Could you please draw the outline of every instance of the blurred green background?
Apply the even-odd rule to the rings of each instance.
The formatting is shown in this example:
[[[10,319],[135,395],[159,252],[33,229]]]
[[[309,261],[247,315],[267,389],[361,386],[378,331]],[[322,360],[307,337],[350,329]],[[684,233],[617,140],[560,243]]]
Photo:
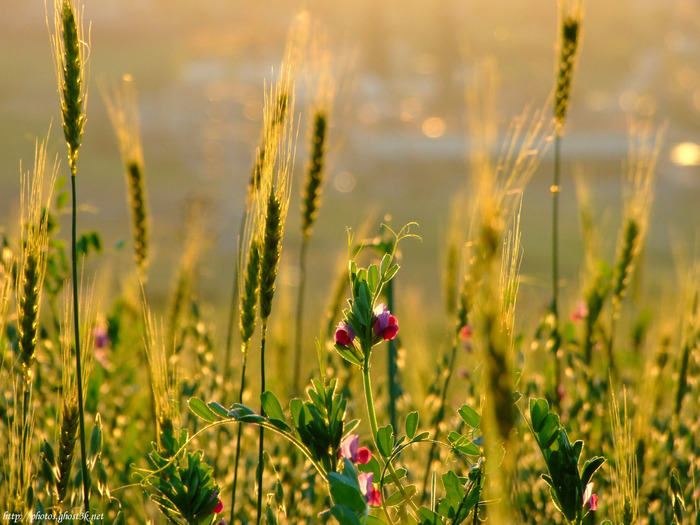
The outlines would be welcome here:
[[[475,61],[493,55],[501,77],[499,104],[501,129],[528,104],[536,108],[547,104],[554,78],[557,3],[553,0],[374,0],[226,2],[219,0],[85,0],[84,19],[91,24],[89,115],[79,165],[80,230],[98,229],[106,249],[92,264],[115,283],[132,267],[130,224],[119,152],[96,81],[116,82],[125,74],[132,75],[139,93],[149,201],[153,217],[149,293],[157,303],[168,296],[182,245],[185,202],[192,199],[206,203],[207,223],[200,290],[210,305],[228,304],[236,241],[252,160],[262,124],[263,81],[282,60],[287,29],[297,13],[305,7],[326,26],[334,55],[343,67],[343,82],[331,121],[329,161],[323,204],[310,246],[307,312],[314,325],[323,314],[338,262],[346,252],[346,227],[357,227],[374,212],[377,225],[387,213],[397,228],[409,221],[418,221],[423,242],[406,242],[396,298],[435,312],[442,312],[440,281],[450,197],[468,181],[465,87],[472,81]],[[691,0],[615,0],[585,3],[582,48],[563,147],[562,214],[563,294],[572,303],[582,260],[573,178],[575,171],[588,181],[611,257],[621,210],[620,187],[627,147],[628,115],[653,116],[655,124],[669,123],[659,162],[656,196],[642,274],[653,293],[672,281],[676,246],[697,254],[700,196],[700,4]],[[37,0],[0,0],[0,223],[11,236],[18,230],[20,158],[30,168],[36,137],[43,137],[53,121],[50,151],[62,158],[62,174],[66,172],[58,100],[44,2]],[[540,315],[549,297],[551,149],[526,190],[523,208],[523,297],[526,315]],[[307,152],[309,87],[299,83],[297,111],[301,118],[294,188],[280,279],[280,288],[295,293],[299,237],[299,190]],[[213,314],[224,318],[224,307]]]

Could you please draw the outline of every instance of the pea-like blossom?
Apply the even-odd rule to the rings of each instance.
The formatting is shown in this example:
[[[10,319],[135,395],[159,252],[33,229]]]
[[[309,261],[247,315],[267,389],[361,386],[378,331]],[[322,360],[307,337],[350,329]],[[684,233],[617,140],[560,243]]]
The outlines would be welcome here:
[[[396,317],[394,317],[383,303],[374,308],[374,315],[376,319],[373,325],[373,331],[375,335],[382,338],[383,340],[388,341],[394,339],[398,332],[398,321]]]
[[[377,506],[381,505],[381,493],[373,487],[373,473],[367,473],[363,472],[359,474],[358,479],[361,491],[369,505],[373,506]]]
[[[371,451],[366,447],[359,447],[359,435],[355,434],[350,434],[345,438],[341,444],[341,456],[351,461],[356,464],[365,464],[369,462],[371,458]]]
[[[584,492],[583,499],[583,504],[584,508],[591,511],[597,511],[598,496],[593,493],[593,482],[588,483]]]
[[[588,317],[589,313],[587,305],[585,301],[579,300],[576,304],[575,309],[570,313],[570,318],[573,322],[577,322],[582,320]]]
[[[218,499],[218,495],[219,493],[217,489],[212,495],[210,499],[210,501],[214,501],[214,499],[217,499],[217,504],[214,508],[212,512],[215,514],[219,514],[223,512],[224,507],[223,503],[219,497]]]
[[[335,334],[334,339],[337,344],[344,346],[349,346],[353,342],[355,338],[355,334],[351,326],[348,323],[342,322],[337,325]]]

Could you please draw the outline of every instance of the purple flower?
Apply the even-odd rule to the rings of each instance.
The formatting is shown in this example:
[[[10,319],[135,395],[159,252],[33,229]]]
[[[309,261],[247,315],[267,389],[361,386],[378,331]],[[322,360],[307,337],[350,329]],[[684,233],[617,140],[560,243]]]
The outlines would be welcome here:
[[[342,346],[349,346],[353,342],[355,338],[355,334],[351,326],[348,323],[342,322],[337,325],[335,334],[334,339],[336,343]]]
[[[111,342],[109,336],[108,332],[104,326],[97,326],[93,329],[94,343],[96,348],[101,349],[109,346]]]
[[[373,331],[375,335],[381,337],[383,340],[388,341],[394,339],[398,332],[398,321],[395,316],[394,317],[383,303],[374,308],[374,316],[377,318],[373,325]]]

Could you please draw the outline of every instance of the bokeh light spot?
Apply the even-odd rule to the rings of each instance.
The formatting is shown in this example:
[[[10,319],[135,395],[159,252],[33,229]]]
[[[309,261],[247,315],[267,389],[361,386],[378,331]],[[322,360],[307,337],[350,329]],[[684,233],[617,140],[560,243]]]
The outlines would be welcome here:
[[[700,145],[692,142],[683,142],[678,144],[677,144],[671,149],[670,156],[672,162],[677,165],[682,166],[700,166]]]
[[[337,174],[334,180],[334,185],[337,191],[344,193],[349,193],[354,189],[356,182],[354,175],[348,172],[341,172]]]
[[[439,117],[430,117],[423,122],[422,126],[422,130],[423,134],[430,138],[437,138],[441,136],[445,133],[446,129],[446,125],[445,120]]]

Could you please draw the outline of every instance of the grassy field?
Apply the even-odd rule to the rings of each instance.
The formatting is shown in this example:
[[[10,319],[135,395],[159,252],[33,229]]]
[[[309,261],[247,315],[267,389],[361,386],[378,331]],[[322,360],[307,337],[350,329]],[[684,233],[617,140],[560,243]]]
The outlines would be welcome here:
[[[0,521],[42,522],[41,514],[68,513],[70,522],[124,523],[438,523],[700,524],[698,399],[700,395],[698,234],[700,191],[700,10],[688,0],[592,3],[570,16],[581,27],[566,118],[552,119],[557,78],[562,81],[558,12],[555,2],[419,2],[311,2],[303,21],[298,6],[281,1],[246,4],[86,1],[83,41],[74,48],[60,29],[58,56],[68,64],[56,81],[50,39],[55,7],[69,28],[75,2],[63,0],[44,6],[0,0],[0,136],[0,351]],[[53,157],[61,159],[53,200],[20,183],[19,169],[48,189]],[[116,98],[125,74],[134,81],[139,103],[118,100],[111,116],[103,91]],[[136,109],[140,122],[117,125],[118,142],[110,119]],[[541,109],[541,130],[529,145],[527,129]],[[552,211],[553,174],[560,173],[557,213]],[[524,127],[514,138],[508,126],[523,114]],[[649,124],[648,136],[635,135],[629,123]],[[338,81],[334,90],[321,90],[323,73]],[[315,220],[308,236],[299,228],[303,217]],[[589,209],[576,188],[584,184],[590,196]],[[308,168],[314,143],[319,170]],[[354,256],[358,241],[373,244]]]

